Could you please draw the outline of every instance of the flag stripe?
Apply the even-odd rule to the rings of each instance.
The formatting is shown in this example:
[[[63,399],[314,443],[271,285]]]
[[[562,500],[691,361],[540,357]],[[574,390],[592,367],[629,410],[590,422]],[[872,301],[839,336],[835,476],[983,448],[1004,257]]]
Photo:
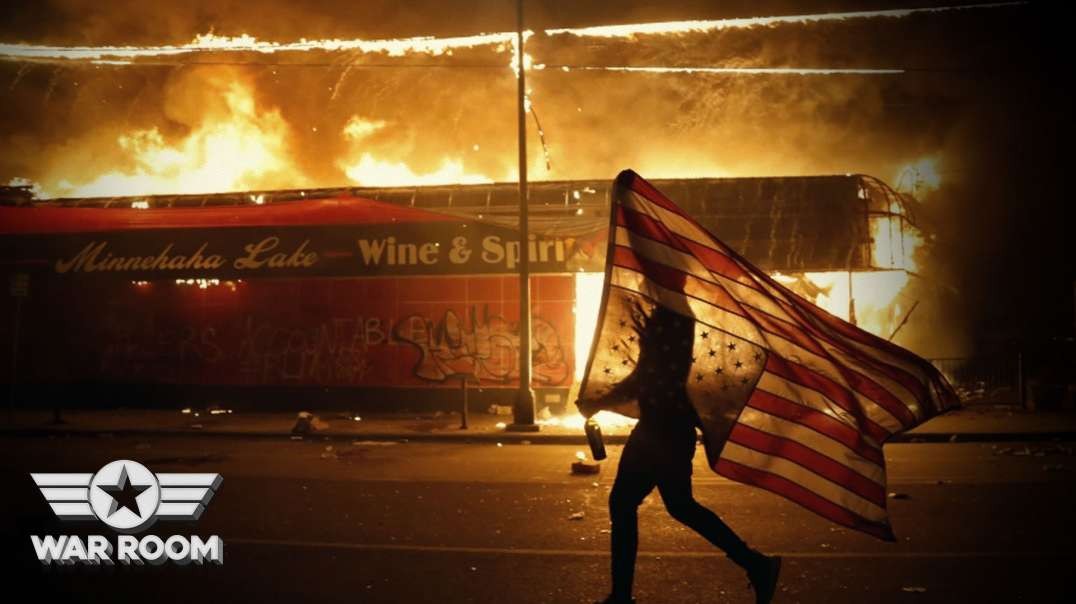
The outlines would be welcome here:
[[[743,389],[733,389],[725,398],[695,402],[713,469],[735,480],[769,489],[831,520],[887,540],[893,540],[886,513],[885,462],[881,444],[891,436],[956,403],[955,395],[937,369],[916,355],[826,313],[752,265],[635,173],[624,171],[615,183],[606,300],[611,304],[610,290],[623,291],[697,321],[696,338],[705,338],[707,328],[744,340],[758,362],[751,371],[754,382],[743,379]],[[598,396],[617,385],[639,379],[632,367],[626,367],[618,344],[605,351],[598,344],[588,368],[600,357],[602,370],[589,369],[582,388]],[[713,349],[693,360],[696,382],[706,373],[727,391],[722,368],[744,360],[730,342],[728,352]],[[639,344],[626,334],[625,312],[635,321],[650,321],[633,308],[624,308],[617,314],[604,314],[597,342],[622,341],[628,351]],[[717,404],[724,415],[736,413],[732,428],[712,414]],[[701,386],[692,397],[721,397],[709,386]],[[705,350],[708,342],[695,341],[695,351]]]
[[[713,273],[699,263],[698,259],[662,242],[619,228],[616,234],[618,248],[614,263],[626,265],[647,275],[650,265],[643,260],[651,260],[706,281],[708,285],[702,295],[708,300],[712,295],[714,303],[737,314],[750,316],[762,329],[783,338],[818,357],[815,363],[807,363],[819,370],[819,362],[826,366],[825,372],[833,379],[846,384],[881,407],[904,428],[917,419],[912,410],[917,408],[916,398],[925,395],[922,383],[890,366],[880,367],[878,361],[855,350],[841,349],[826,337],[824,345],[811,336],[822,334],[776,317],[737,301],[720,283],[715,282]],[[620,250],[630,247],[640,261],[636,262],[619,261],[623,256]],[[675,280],[674,275],[662,268],[662,285],[671,289],[681,289],[667,285]],[[878,379],[886,382],[885,388],[865,376],[863,372],[874,373]],[[843,364],[833,363],[835,355]],[[854,368],[860,370],[853,374],[848,371]]]
[[[689,253],[688,249],[671,233],[666,225],[650,216],[625,206],[620,205],[616,207],[617,225],[633,233],[641,234],[653,240],[662,242],[684,253]]]
[[[695,256],[681,251],[663,241],[656,240],[639,233],[634,232],[624,227],[617,227],[615,244],[630,248],[651,259],[701,279],[712,282],[716,285],[721,286],[713,278],[712,272]]]
[[[757,389],[752,393],[738,420],[742,424],[778,437],[791,439],[845,466],[877,484],[884,484],[884,473],[882,469],[884,462],[872,461],[861,455],[852,448],[821,433],[808,426],[773,415],[762,409],[762,405],[755,405],[755,399],[767,394]]]
[[[712,305],[705,301],[679,291],[666,288],[638,271],[622,266],[613,266],[611,285],[636,293],[655,303],[664,305],[687,317],[693,318],[713,328],[762,346],[766,345],[754,325],[744,318]],[[720,321],[706,320],[711,315]]]
[[[748,317],[743,308],[722,288],[714,283],[697,278],[694,274],[685,272],[674,266],[661,262],[643,254],[638,245],[634,248],[617,245],[614,249],[613,264],[639,273],[665,288],[675,292],[694,297],[719,308],[723,311],[732,313],[747,321]]]
[[[914,354],[884,339],[856,327],[816,306],[793,292],[761,271],[756,271],[756,282],[763,298],[770,298],[793,316],[792,320],[813,333],[826,338],[835,345],[847,348],[849,352],[856,352],[876,363],[892,377],[898,380],[920,397],[920,402],[941,403],[943,407],[955,404],[956,400],[939,401],[932,396],[928,385],[937,386],[939,391],[951,393],[951,389],[932,365]],[[741,268],[747,262],[730,251]],[[942,407],[932,403],[934,413]],[[916,418],[922,420],[925,416]]]
[[[819,392],[840,406],[855,418],[859,427],[877,442],[882,443],[891,435],[892,431],[868,418],[849,391],[825,377],[806,368],[774,355],[770,355],[767,359],[766,370],[786,379],[799,385]]]
[[[794,439],[796,432],[787,432],[787,436],[779,436],[754,424],[766,424],[765,414],[749,409],[744,410],[744,419],[735,425],[730,434],[730,441],[761,452],[791,461],[881,507],[885,507],[885,489],[876,480],[884,481],[884,473],[879,466],[858,457],[858,464],[853,459],[848,462],[857,464],[855,468],[847,463],[832,458],[806,443],[816,444],[814,440],[803,442]]]
[[[886,352],[851,342],[821,325],[814,316],[797,313],[797,309],[805,304],[795,306],[784,302],[783,307],[798,315],[797,325],[808,333],[826,343],[829,350],[840,349],[844,355],[853,355],[874,370],[897,382],[915,400],[927,396],[926,385],[928,379],[924,374],[923,362],[910,362],[905,358],[896,358]]]
[[[637,196],[642,199],[658,205],[667,210],[690,220],[690,218],[673,202],[651,184],[642,179],[636,179],[632,184],[631,189],[627,191],[630,195]]]
[[[761,383],[747,404],[751,407],[775,416],[811,429],[843,445],[870,462],[881,465],[885,462],[881,449],[864,440],[861,434],[843,422],[826,413],[802,405],[765,390]]]
[[[701,228],[693,223],[685,224],[683,213],[674,212],[669,224],[662,223],[663,229],[650,226],[651,231],[665,230],[669,234],[662,239],[666,244],[678,249],[685,247],[713,273],[725,276],[741,286],[756,291],[758,300],[774,295],[785,310],[798,314],[802,320],[808,318],[796,311],[802,308],[810,313],[810,318],[819,320],[825,325],[836,329],[838,333],[829,335],[836,339],[835,344],[852,344],[845,341],[848,337],[856,341],[855,350],[872,357],[876,362],[885,364],[878,369],[885,371],[894,379],[899,381],[917,397],[924,397],[933,402],[924,383],[934,380],[925,376],[933,375],[932,368],[927,368],[923,376],[923,362],[889,342],[844,322],[801,298],[760,271],[753,273],[737,255],[710,236],[700,234]],[[658,217],[666,215],[671,211],[662,206],[656,207],[637,195],[632,195],[629,200],[643,214],[648,211]],[[759,309],[778,317],[784,313],[776,313],[771,304],[766,304],[772,308]],[[803,327],[818,327],[809,321],[803,320]],[[883,351],[887,357],[897,358],[879,359],[877,353]],[[815,330],[815,335],[822,335],[829,330]],[[796,299],[807,304],[795,304]],[[905,364],[918,369],[913,371]]]
[[[842,363],[834,363],[853,390],[867,397],[886,410],[901,422],[900,428],[907,428],[915,422],[915,417],[909,409],[908,404],[897,398],[893,393],[862,373],[853,369],[858,363],[847,355],[840,354]],[[910,404],[914,405],[914,398]]]
[[[911,414],[902,403],[874,382],[844,366],[838,364],[827,354],[815,354],[776,333],[763,332],[761,326],[736,312],[743,308],[727,309],[721,305],[738,306],[725,291],[709,282],[704,282],[678,269],[642,256],[634,250],[619,245],[614,248],[613,267],[634,271],[637,275],[636,282],[653,284],[664,290],[653,298],[669,302],[677,295],[690,296],[687,306],[692,309],[689,315],[699,319],[707,315],[699,308],[718,313],[717,320],[726,328],[726,322],[736,324],[736,329],[726,329],[733,334],[770,349],[787,358],[798,359],[800,363],[846,389],[861,403],[871,419],[893,431],[904,427]],[[773,340],[766,337],[767,333],[778,338]],[[677,306],[683,313],[684,303]],[[631,289],[645,293],[636,286]],[[711,326],[718,327],[711,321]]]
[[[803,349],[818,356],[825,356],[828,352],[814,340],[805,334],[794,325],[776,318],[762,311],[746,305],[744,308],[749,317],[759,324],[760,328],[764,331],[783,338]]]
[[[804,386],[770,371],[764,371],[758,383],[758,387],[770,393],[795,403],[815,410],[830,416],[855,430],[859,430],[859,420],[843,407],[827,397],[821,392]],[[880,447],[881,445],[871,440],[872,445]]]
[[[775,352],[770,358],[797,359],[799,365],[840,392],[834,402],[843,403],[850,397],[853,402],[845,405],[848,410],[862,409],[865,414],[864,418],[883,427],[888,434],[899,430],[905,425],[886,408],[864,394],[852,389],[840,367],[825,357],[810,353],[779,337],[767,338],[760,330],[758,325],[737,314],[713,305],[696,295],[704,292],[685,293],[685,287],[678,282],[680,277],[674,273],[655,272],[649,274],[663,282],[648,278],[648,274],[641,266],[631,267],[613,263],[612,284],[649,298],[656,304],[661,304],[728,334],[744,339]],[[632,254],[630,250],[621,253],[618,247],[613,254]],[[827,396],[835,397],[830,391],[824,391]]]
[[[786,498],[838,524],[870,534],[880,539],[894,541],[891,530],[886,523],[868,520],[842,507],[827,500],[803,486],[777,475],[743,465],[721,457],[714,468],[716,472],[733,480],[763,488]]]
[[[916,420],[913,410],[918,408],[918,402],[926,393],[925,384],[898,368],[864,354],[860,350],[841,345],[831,337],[815,332],[816,339],[829,355],[863,376],[873,375],[877,386],[884,387],[894,406],[891,410],[895,415],[902,418],[906,425]]]
[[[774,474],[807,488],[832,503],[868,520],[875,521],[883,521],[886,515],[884,506],[880,506],[845,487],[839,485],[790,460],[734,442],[730,440],[722,450],[720,457],[753,468]]]
[[[686,241],[692,241],[713,248],[722,249],[721,244],[699,225],[679,212],[670,210],[637,195],[632,194],[624,197],[622,205],[647,215],[667,226],[670,230],[678,234]],[[749,270],[744,272],[749,275]]]
[[[915,420],[915,415],[904,407],[917,408],[915,401],[927,395],[923,380],[856,347],[839,351],[840,340],[809,321],[801,321],[798,325],[789,321],[788,312],[796,309],[763,302],[768,298],[762,291],[727,277],[722,281],[721,269],[732,263],[728,257],[709,248],[709,258],[720,258],[721,266],[709,266],[705,258],[684,252],[684,247],[690,247],[694,251],[704,246],[681,240],[648,217],[638,220],[646,225],[645,241],[637,240],[644,235],[617,228],[617,244],[645,248],[645,253],[655,260],[714,283],[723,288],[726,283],[738,290],[739,297],[728,293],[725,298],[741,298],[735,313],[743,314],[753,307],[758,311],[751,316],[760,321],[771,319],[784,322],[789,328],[783,328],[769,320],[770,330],[819,355],[836,354],[846,358],[856,357],[855,365],[861,368],[864,364],[894,381],[887,386],[887,393],[900,392],[894,396],[870,396],[867,392],[878,392],[869,384],[864,384],[868,391],[859,391],[885,407],[889,413],[900,419],[903,426]],[[831,345],[824,350],[815,337],[821,338]],[[761,317],[759,313],[766,313],[769,317]],[[663,244],[668,247],[661,250]]]
[[[776,304],[780,310],[775,312],[773,299],[762,292],[733,282],[732,288],[738,286],[738,291],[729,293],[738,298],[748,306],[758,306],[760,302],[769,307],[759,309],[781,320],[790,322],[814,339],[821,340],[820,345],[826,346],[828,351],[841,350],[842,356],[852,355],[859,360],[861,365],[866,364],[870,370],[881,372],[905,389],[913,400],[927,395],[925,384],[927,380],[923,373],[922,363],[910,363],[905,359],[895,358],[891,355],[847,340],[818,324],[813,315],[807,316],[796,312],[798,307],[785,302]],[[796,321],[792,315],[801,320]],[[785,292],[794,296],[793,292]]]
[[[637,231],[644,233],[652,239],[663,242],[677,249],[691,254],[697,258],[712,271],[717,271],[733,279],[738,279],[749,283],[753,282],[751,276],[738,264],[730,257],[717,249],[710,247],[714,242],[699,242],[677,231],[674,227],[662,222],[657,218],[635,207],[620,205],[625,221],[632,220],[647,226]],[[622,224],[618,222],[618,226],[631,228],[631,224]]]

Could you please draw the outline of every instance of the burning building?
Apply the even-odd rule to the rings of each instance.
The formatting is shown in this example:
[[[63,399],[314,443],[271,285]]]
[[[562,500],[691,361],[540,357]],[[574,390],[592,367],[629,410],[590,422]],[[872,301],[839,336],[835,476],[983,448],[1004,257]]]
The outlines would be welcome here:
[[[533,182],[530,188],[531,240],[519,246],[515,184],[316,189],[223,194],[33,200],[9,188],[0,226],[5,272],[24,288],[3,301],[18,331],[3,334],[14,343],[17,388],[71,400],[75,388],[86,402],[168,405],[218,401],[259,408],[338,405],[354,409],[438,408],[457,405],[460,378],[477,379],[482,391],[471,396],[476,406],[511,402],[518,382],[518,260],[524,248],[531,255],[534,377],[539,405],[563,410],[586,362],[601,292],[608,227],[609,181]],[[657,180],[657,184],[722,239],[812,301],[885,337],[895,335],[912,309],[899,295],[915,271],[915,202],[867,175]]]

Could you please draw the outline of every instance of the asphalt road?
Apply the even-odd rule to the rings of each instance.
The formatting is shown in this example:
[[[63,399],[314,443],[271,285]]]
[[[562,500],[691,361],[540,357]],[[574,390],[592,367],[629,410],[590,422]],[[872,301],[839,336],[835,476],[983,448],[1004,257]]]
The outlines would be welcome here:
[[[599,476],[571,476],[568,471],[577,447],[537,445],[341,443],[211,437],[107,438],[0,437],[0,467],[4,504],[2,527],[9,584],[44,601],[126,601],[591,602],[607,592],[608,540],[606,502],[620,448],[613,446]],[[701,450],[696,459],[696,494],[755,547],[787,558],[776,602],[1067,602],[1074,559],[1076,460],[1070,443],[972,444],[908,444],[887,446],[891,514],[899,542],[893,545],[837,527],[772,494],[717,478],[704,466]],[[43,567],[34,557],[29,534],[112,533],[100,523],[58,522],[29,477],[29,472],[93,472],[112,459],[136,459],[156,472],[221,472],[225,481],[197,524],[159,522],[150,533],[220,535],[226,543],[223,566]],[[642,507],[637,594],[640,602],[754,602],[744,575],[707,543],[666,516],[656,492]]]

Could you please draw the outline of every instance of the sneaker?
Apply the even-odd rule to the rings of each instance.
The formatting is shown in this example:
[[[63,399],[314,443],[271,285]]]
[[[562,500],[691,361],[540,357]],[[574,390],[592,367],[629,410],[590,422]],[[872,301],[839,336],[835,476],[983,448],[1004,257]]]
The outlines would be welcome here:
[[[769,604],[775,593],[782,560],[777,556],[769,557],[764,555],[758,562],[753,564],[748,573],[749,580],[756,594],[756,604]]]

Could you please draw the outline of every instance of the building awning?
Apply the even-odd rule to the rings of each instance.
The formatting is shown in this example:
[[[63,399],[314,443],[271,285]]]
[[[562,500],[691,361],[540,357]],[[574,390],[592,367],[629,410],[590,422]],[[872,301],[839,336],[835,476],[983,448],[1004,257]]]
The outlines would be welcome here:
[[[27,272],[55,278],[83,277],[146,280],[158,279],[300,277],[501,274],[517,272],[520,253],[517,229],[419,208],[408,207],[351,196],[278,203],[189,207],[131,206],[134,200],[121,207],[73,207],[61,204],[38,204],[0,207],[0,264],[10,272]],[[536,237],[530,243],[532,273],[560,273],[577,270],[573,239]]]

